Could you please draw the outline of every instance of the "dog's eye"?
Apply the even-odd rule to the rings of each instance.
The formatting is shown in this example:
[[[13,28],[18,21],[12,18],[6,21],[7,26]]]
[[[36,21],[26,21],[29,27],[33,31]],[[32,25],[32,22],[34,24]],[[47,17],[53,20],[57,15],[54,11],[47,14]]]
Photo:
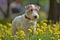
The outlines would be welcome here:
[[[29,10],[32,11],[33,11],[33,9]]]

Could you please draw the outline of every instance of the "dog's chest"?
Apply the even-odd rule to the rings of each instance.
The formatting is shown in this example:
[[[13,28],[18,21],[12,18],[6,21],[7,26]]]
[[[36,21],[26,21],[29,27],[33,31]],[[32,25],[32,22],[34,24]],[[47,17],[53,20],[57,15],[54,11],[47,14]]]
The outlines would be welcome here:
[[[19,27],[17,28],[22,29],[26,29],[30,28],[31,25],[34,26],[34,22],[28,21],[21,19],[18,24],[19,24]]]
[[[22,20],[22,23],[21,23],[23,27],[28,27],[32,25],[34,25],[34,23],[29,21],[26,21]]]

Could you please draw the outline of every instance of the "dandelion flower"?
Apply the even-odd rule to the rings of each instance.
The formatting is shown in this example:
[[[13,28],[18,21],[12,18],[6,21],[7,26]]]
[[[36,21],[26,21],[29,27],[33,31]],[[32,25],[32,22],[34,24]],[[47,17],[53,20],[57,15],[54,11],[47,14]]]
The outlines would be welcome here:
[[[7,26],[6,25],[2,26],[5,28],[3,29],[7,29]]]
[[[15,36],[9,36],[13,38]]]
[[[37,22],[36,26],[39,28],[40,26]]]
[[[30,29],[27,30],[31,33],[32,33],[32,30]]]
[[[0,38],[0,40],[2,40],[2,38]]]
[[[13,25],[10,23],[7,24],[11,27]]]
[[[36,35],[38,35],[38,32],[36,31],[33,33]]]
[[[60,40],[59,38],[58,40]]]
[[[9,29],[10,30],[6,30],[6,33],[9,35],[11,35],[11,30]]]
[[[56,35],[60,34],[60,31],[58,31],[53,34],[58,34]]]
[[[4,26],[2,25],[4,24],[0,24],[0,27]]]
[[[21,37],[25,37],[26,35],[24,31],[23,30],[19,30],[21,31],[19,32]]]
[[[54,37],[51,37],[51,39],[54,39]]]
[[[43,23],[43,26],[47,26],[47,23]]]
[[[44,30],[42,30],[39,28],[37,28],[37,30],[39,33],[43,31]]]
[[[37,40],[42,40],[40,38]]]
[[[51,34],[53,32],[50,28],[49,31]]]
[[[35,27],[31,25],[30,28],[31,29],[33,29]]]
[[[54,27],[57,27],[56,24],[53,24]]]

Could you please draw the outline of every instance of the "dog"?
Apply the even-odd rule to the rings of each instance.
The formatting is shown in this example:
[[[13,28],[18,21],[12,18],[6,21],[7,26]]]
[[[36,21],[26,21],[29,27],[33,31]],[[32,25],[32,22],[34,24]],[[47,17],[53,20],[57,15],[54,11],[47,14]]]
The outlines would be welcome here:
[[[17,16],[12,22],[12,35],[15,35],[16,29],[20,30],[24,30],[25,32],[26,34],[28,29],[32,24],[34,27],[33,32],[36,31],[36,26],[37,20],[39,17],[38,12],[40,8],[40,6],[32,4],[28,4],[30,5],[25,6],[26,9],[24,14],[20,16]]]

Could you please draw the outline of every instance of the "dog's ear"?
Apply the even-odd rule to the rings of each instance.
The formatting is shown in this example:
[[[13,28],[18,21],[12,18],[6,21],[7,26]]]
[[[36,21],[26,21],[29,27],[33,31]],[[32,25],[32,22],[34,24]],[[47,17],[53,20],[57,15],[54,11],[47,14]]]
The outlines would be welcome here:
[[[28,9],[32,7],[30,4],[28,5],[26,5],[25,8]]]
[[[40,10],[40,6],[36,5],[35,6],[38,11]]]

